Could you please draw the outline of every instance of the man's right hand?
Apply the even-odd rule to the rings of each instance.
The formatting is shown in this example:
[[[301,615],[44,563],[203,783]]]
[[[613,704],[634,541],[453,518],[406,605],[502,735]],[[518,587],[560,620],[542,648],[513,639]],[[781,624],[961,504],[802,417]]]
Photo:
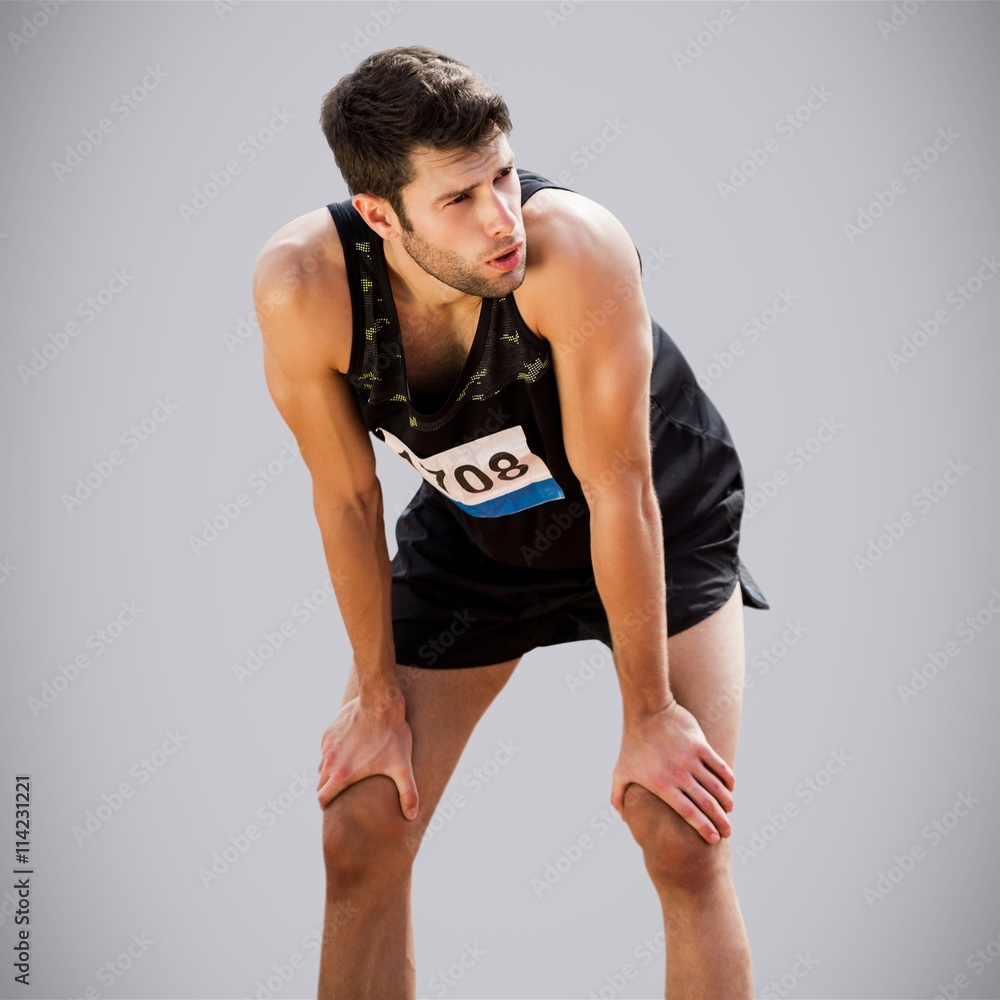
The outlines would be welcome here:
[[[417,815],[419,800],[412,768],[412,734],[405,717],[405,700],[401,690],[395,687],[378,696],[363,700],[358,696],[344,704],[336,720],[323,734],[321,746],[320,778],[317,787],[319,805],[323,809],[344,789],[370,775],[383,774],[391,778],[397,786],[402,810],[407,819],[414,820]]]

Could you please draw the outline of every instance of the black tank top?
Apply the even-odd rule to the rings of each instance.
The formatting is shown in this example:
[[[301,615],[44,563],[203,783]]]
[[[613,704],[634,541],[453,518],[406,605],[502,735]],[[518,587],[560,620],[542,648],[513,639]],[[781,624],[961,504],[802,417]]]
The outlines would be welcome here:
[[[343,244],[353,314],[350,364],[346,376],[357,397],[366,426],[423,477],[421,499],[448,512],[487,555],[499,562],[547,570],[591,566],[589,509],[564,450],[558,393],[548,342],[530,330],[520,315],[513,293],[497,298],[484,298],[472,348],[457,381],[433,413],[418,411],[408,390],[402,344],[381,238],[367,225],[348,200],[328,205]],[[654,358],[651,393],[668,412],[683,383],[695,383],[689,367],[670,337],[653,321]],[[518,167],[522,205],[539,189],[562,187]]]

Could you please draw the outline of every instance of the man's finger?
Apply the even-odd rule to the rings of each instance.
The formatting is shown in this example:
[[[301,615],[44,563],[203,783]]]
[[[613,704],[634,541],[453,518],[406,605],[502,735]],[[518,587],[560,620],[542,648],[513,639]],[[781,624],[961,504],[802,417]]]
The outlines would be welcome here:
[[[325,809],[328,804],[342,791],[352,782],[342,780],[338,782],[331,777],[322,781],[320,789],[318,791],[318,800],[321,809]]]
[[[624,797],[627,786],[633,782],[628,779],[613,775],[612,790],[610,801],[613,807],[622,819],[624,819]]]
[[[404,817],[410,820],[416,819],[419,811],[419,796],[411,764],[406,769],[389,775],[395,783],[399,793],[400,803]]]
[[[707,754],[703,755],[703,761],[723,782],[731,792],[734,787],[735,777],[732,770],[727,762],[714,749],[709,746]]]
[[[731,792],[721,780],[706,766],[702,766],[696,778],[710,795],[714,796],[724,811],[728,812],[732,810],[734,805]]]
[[[321,775],[317,790],[319,794],[319,803],[321,808],[325,808],[338,794],[350,785],[359,780],[363,775],[356,771],[348,772],[345,766],[341,764],[331,763]]]
[[[713,843],[712,834],[724,837],[732,832],[728,818],[718,800],[705,786],[699,783],[696,774],[690,773],[684,776],[676,790],[683,795],[693,804],[695,811],[694,815],[685,818],[709,843]]]
[[[317,768],[319,775],[319,777],[316,788],[318,792],[327,779],[323,772],[326,761],[322,758]]]
[[[694,804],[698,811],[693,824],[698,831],[708,842],[713,842],[713,834],[719,838],[727,836],[731,833],[731,827],[725,813],[716,798],[692,777],[690,786],[682,790]]]
[[[718,831],[693,798],[676,786],[671,786],[665,793],[659,796],[676,811],[679,816],[691,825],[700,836],[709,843],[716,843],[720,838]],[[711,798],[701,789],[702,795]],[[692,790],[694,795],[698,794]]]

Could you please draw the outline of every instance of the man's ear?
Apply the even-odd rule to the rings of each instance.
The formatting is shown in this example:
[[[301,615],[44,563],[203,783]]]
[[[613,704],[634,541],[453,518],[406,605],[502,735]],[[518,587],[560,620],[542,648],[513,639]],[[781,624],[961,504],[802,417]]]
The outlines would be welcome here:
[[[397,236],[401,228],[397,217],[387,200],[367,193],[360,193],[353,196],[352,203],[354,207],[362,217],[368,226],[384,239],[388,239]]]

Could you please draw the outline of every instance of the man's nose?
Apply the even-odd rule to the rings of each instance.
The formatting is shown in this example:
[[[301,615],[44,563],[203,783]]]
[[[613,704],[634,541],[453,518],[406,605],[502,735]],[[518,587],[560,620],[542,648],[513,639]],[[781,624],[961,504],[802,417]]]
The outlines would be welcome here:
[[[491,237],[506,236],[511,234],[518,228],[518,217],[509,201],[509,199],[499,192],[495,192],[489,204],[489,210],[487,218],[487,232]]]

